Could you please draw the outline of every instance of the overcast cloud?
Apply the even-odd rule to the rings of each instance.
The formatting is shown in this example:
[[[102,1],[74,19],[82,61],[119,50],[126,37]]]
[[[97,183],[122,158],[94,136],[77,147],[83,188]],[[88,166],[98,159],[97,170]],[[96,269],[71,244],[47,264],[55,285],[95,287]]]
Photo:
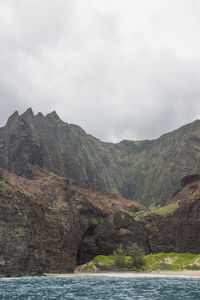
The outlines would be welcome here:
[[[119,141],[123,139],[137,139],[154,138],[200,117],[200,0],[71,0],[0,0],[0,123],[2,127],[10,114],[17,110],[22,113],[30,106],[36,114],[39,110],[45,114],[55,109],[63,121],[80,125],[89,133],[105,141]]]

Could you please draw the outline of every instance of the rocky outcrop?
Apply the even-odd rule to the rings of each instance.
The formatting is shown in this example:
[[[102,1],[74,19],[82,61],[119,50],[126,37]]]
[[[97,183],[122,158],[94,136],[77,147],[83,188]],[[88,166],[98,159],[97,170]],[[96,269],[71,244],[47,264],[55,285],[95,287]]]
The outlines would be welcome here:
[[[0,129],[0,167],[7,169],[9,172],[13,172],[18,175],[28,178],[33,178],[33,174],[29,165],[37,165],[43,168],[43,157],[39,147],[34,138],[32,133],[31,124],[28,124],[23,118],[19,116],[18,112],[15,112],[8,120],[6,126]],[[30,115],[30,118],[34,118],[32,111],[28,111],[26,115]]]
[[[153,203],[157,205],[163,204],[171,198],[172,194],[181,187],[180,182],[185,175],[199,172],[200,164],[200,120],[184,126],[155,140],[133,141],[125,140],[116,144],[103,142],[88,134],[84,130],[78,126],[66,123],[61,120],[55,111],[45,116],[41,113],[34,115],[30,108],[24,114],[20,115],[16,112],[9,118],[6,126],[0,129],[0,167],[4,168],[11,172],[29,179],[34,178],[35,174],[33,167],[40,167],[56,174],[60,176],[68,178],[70,182],[84,188],[90,189],[94,191],[109,192],[117,193],[128,199],[133,199],[148,207]]]
[[[195,182],[199,182],[200,180],[200,174],[191,174],[193,175],[188,175],[184,177],[181,181],[181,186],[183,187],[191,183]]]
[[[195,174],[190,176],[184,177],[182,181],[183,188],[172,197],[168,204],[179,203],[179,208],[175,210],[175,211],[164,216],[153,214],[151,214],[141,219],[144,225],[147,232],[149,243],[150,248],[152,253],[163,252],[185,252],[200,253],[200,174]]]

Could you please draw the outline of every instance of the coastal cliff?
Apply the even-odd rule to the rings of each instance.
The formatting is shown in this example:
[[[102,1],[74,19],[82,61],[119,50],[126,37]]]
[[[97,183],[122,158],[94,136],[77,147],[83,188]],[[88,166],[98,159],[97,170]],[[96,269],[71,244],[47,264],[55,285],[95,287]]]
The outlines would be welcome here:
[[[144,249],[146,254],[160,252],[184,252],[189,251],[195,253],[200,253],[200,237],[199,233],[200,223],[200,182],[198,178],[194,181],[188,183],[175,195],[172,201],[179,202],[179,207],[175,210],[162,216],[150,212],[146,215],[136,219],[128,214],[146,209],[140,204],[109,193],[105,194],[82,189],[72,185],[65,179],[54,175],[47,175],[30,180],[12,174],[0,168],[0,276],[40,275],[44,273],[60,273],[73,272],[75,266],[90,261],[97,255],[110,255],[121,243],[127,251],[131,246],[133,242],[137,242],[140,247]]]
[[[72,272],[77,264],[90,260],[99,253],[109,254],[122,242],[128,245],[132,239],[137,242],[148,251],[145,232],[142,224],[138,225],[125,211],[135,211],[145,208],[135,202],[110,194],[97,193],[86,190],[70,185],[66,179],[50,176],[41,177],[35,180],[30,180],[22,178],[1,169],[0,176],[0,276],[7,276],[36,275],[38,274],[61,272]]]

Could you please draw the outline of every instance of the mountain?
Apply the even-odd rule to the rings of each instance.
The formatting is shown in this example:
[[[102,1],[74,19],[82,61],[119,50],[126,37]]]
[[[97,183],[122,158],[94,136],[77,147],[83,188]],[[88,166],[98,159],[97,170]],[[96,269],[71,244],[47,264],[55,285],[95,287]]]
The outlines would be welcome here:
[[[186,185],[171,199],[180,205],[175,210],[161,215],[150,212],[146,214],[136,218],[130,216],[131,212],[141,208],[135,206],[133,201],[121,198],[112,194],[106,194],[89,191],[69,184],[67,180],[54,175],[45,175],[33,180],[16,176],[1,168],[0,170],[0,276],[8,276],[41,275],[45,273],[61,273],[72,272],[76,266],[90,261],[97,255],[110,255],[121,243],[126,251],[130,250],[133,242],[137,242],[140,247],[144,249],[145,253],[170,252],[186,252],[199,253],[200,245],[199,227],[200,223],[200,177],[185,180]]]
[[[35,116],[30,108],[24,114],[20,115],[16,112],[9,118],[6,125],[0,129],[0,167],[1,167],[20,176],[31,179],[46,170],[67,178],[70,182],[87,189],[105,192],[111,192],[119,194],[128,199],[133,199],[147,206],[163,204],[170,199],[171,195],[177,191],[180,187],[180,180],[188,174],[196,173],[200,172],[200,121],[197,120],[159,138],[154,140],[132,141],[125,140],[116,144],[103,142],[96,138],[86,133],[83,129],[78,126],[63,122],[55,112],[53,112],[45,116],[39,113]]]

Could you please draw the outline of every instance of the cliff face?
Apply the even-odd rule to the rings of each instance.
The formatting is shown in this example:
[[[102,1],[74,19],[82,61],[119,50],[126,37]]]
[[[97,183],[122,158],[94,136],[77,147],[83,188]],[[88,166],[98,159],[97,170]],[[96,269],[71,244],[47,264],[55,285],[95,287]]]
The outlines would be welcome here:
[[[33,275],[51,272],[59,273],[72,272],[77,264],[90,260],[96,255],[100,253],[110,254],[122,241],[128,247],[132,240],[136,241],[147,251],[145,231],[142,225],[138,225],[124,211],[130,210],[134,211],[140,209],[134,202],[121,198],[111,194],[100,194],[91,192],[72,186],[64,179],[58,178],[54,176],[48,176],[35,180],[29,180],[13,175],[2,169],[0,171],[0,276],[10,276]]]
[[[110,255],[121,243],[125,249],[129,250],[133,242],[137,242],[139,246],[143,248],[146,253],[167,252],[175,251],[180,252],[190,251],[196,253],[200,253],[200,180],[189,182],[171,201],[178,201],[180,206],[175,211],[163,216],[152,214],[136,220],[125,212],[145,209],[133,201],[111,194],[98,193],[82,189],[71,185],[64,179],[53,176],[46,176],[33,180],[23,179],[0,168],[0,276],[11,276],[34,275],[46,273],[60,273],[73,272],[75,266],[89,261],[99,254]]]
[[[182,177],[190,173],[198,173],[200,170],[200,121],[196,121],[190,124],[184,126],[177,130],[162,136],[158,139],[151,141],[123,141],[117,144],[105,143],[89,135],[81,128],[76,125],[68,124],[59,119],[58,115],[54,112],[49,114],[45,117],[40,113],[34,117],[32,110],[30,109],[23,114],[19,116],[17,112],[10,117],[5,127],[0,129],[0,166],[23,177],[29,178],[33,178],[37,167],[44,168],[60,176],[66,177],[73,183],[81,187],[99,191],[117,193],[128,199],[134,199],[147,206],[153,203],[162,204],[171,198],[171,196],[180,186],[180,181]]]
[[[194,175],[183,177],[182,184],[183,188],[173,196],[169,203],[179,203],[179,208],[172,213],[170,213],[164,216],[153,214],[147,216],[141,219],[144,225],[147,232],[149,243],[150,248],[152,253],[163,252],[185,252],[200,253],[200,177],[199,173]]]
[[[166,252],[172,251],[181,252],[190,251],[196,253],[200,253],[200,180],[193,181],[186,185],[172,200],[181,203],[178,209],[164,216],[151,214],[136,221],[125,212],[141,210],[145,208],[132,201],[110,194],[97,193],[79,188],[71,185],[64,179],[53,176],[46,176],[33,180],[23,179],[0,168],[0,276],[11,276],[34,275],[46,273],[60,273],[73,272],[76,265],[90,261],[97,255],[101,254],[110,255],[121,243],[126,250],[130,249],[133,242],[137,242],[147,253]]]

